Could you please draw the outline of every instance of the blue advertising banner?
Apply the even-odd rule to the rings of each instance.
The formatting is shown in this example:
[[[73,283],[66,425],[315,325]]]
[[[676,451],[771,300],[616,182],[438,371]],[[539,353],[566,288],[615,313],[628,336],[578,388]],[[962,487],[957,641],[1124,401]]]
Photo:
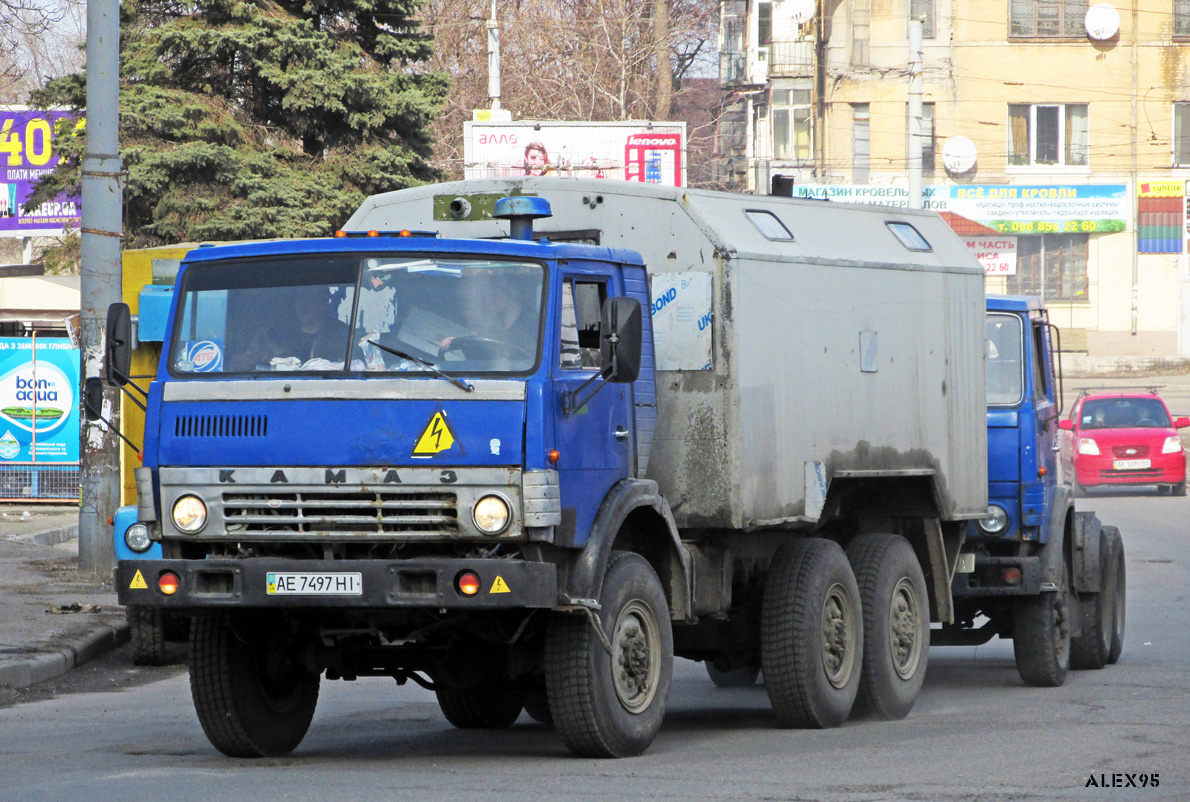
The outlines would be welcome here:
[[[72,347],[69,339],[46,338],[0,338],[0,465],[12,462],[75,463],[79,461],[79,439],[80,425],[77,398],[79,379],[80,350]]]
[[[45,111],[13,106],[0,106],[0,237],[57,236],[67,227],[78,228],[82,222],[79,199],[61,196],[45,203],[27,214],[21,210],[38,180],[57,166],[59,159],[54,146],[54,138],[59,121],[75,119],[76,115],[62,111]],[[81,119],[75,124],[81,126]]]

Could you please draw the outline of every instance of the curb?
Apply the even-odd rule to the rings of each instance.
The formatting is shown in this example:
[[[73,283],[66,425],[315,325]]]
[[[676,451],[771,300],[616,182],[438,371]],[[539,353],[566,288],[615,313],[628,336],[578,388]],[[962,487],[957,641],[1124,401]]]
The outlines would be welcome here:
[[[23,535],[9,535],[6,539],[13,542],[49,547],[78,537],[78,524],[70,526],[61,527],[31,534]]]
[[[71,670],[128,642],[130,630],[128,623],[120,623],[115,625],[101,624],[90,632],[52,651],[32,655],[26,658],[0,663],[0,687],[25,688],[63,675]]]

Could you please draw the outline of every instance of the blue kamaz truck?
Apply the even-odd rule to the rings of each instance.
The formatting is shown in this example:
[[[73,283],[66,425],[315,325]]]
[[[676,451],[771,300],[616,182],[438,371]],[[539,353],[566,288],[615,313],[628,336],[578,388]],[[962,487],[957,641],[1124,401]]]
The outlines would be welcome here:
[[[967,620],[952,591],[969,529],[989,516],[983,274],[978,264],[936,214],[594,181],[548,179],[449,183],[370,199],[335,238],[196,248],[182,264],[157,374],[148,386],[143,468],[138,470],[138,517],[163,556],[119,561],[115,575],[121,603],[190,616],[190,668],[193,705],[212,745],[234,757],[284,754],[299,745],[313,717],[320,681],[379,675],[426,686],[455,727],[508,727],[523,713],[553,725],[574,753],[623,757],[647,750],[662,725],[674,655],[705,661],[714,678],[763,675],[776,720],[782,726],[835,727],[853,714],[895,719],[909,714],[925,674],[932,624],[961,628]],[[108,376],[126,383],[130,329],[126,307],[108,316]]]

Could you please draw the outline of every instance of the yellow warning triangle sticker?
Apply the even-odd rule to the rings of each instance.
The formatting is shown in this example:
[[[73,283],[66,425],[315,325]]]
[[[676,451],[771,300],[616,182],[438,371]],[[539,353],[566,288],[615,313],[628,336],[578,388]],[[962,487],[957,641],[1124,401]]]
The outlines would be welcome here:
[[[493,582],[492,586],[489,593],[493,594],[500,593],[507,593],[511,592],[509,587],[501,576],[497,576]]]
[[[431,456],[450,449],[456,443],[456,438],[443,410],[438,410],[431,417],[418,439],[412,452],[412,456]]]
[[[138,569],[130,583],[129,588],[132,589],[148,589],[147,584],[140,570]]]

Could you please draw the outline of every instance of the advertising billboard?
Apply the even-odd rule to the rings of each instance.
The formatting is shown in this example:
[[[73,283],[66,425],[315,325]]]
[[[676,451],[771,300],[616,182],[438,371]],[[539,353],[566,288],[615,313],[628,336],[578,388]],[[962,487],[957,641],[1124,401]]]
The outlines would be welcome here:
[[[80,199],[61,196],[45,203],[27,214],[22,209],[38,179],[52,171],[60,161],[54,143],[58,121],[75,119],[75,114],[67,112],[35,110],[17,106],[0,106],[0,220],[0,237],[58,236],[68,227],[75,228],[81,225]],[[76,125],[84,124],[79,120]]]
[[[77,395],[79,380],[80,351],[67,338],[0,338],[0,465],[17,462],[58,463],[77,463],[79,459],[79,439],[80,425]]]
[[[686,184],[685,123],[607,122],[468,122],[464,124],[465,179],[533,175],[616,179],[680,187]]]
[[[1125,184],[1073,184],[1069,185],[998,185],[926,186],[922,188],[923,208],[939,212],[950,211],[1000,232],[1009,234],[1104,233],[1122,232],[1126,228],[1130,203]],[[841,202],[882,204],[904,207],[908,205],[908,191],[906,187],[881,185],[803,184],[793,186],[793,197],[815,197]]]

